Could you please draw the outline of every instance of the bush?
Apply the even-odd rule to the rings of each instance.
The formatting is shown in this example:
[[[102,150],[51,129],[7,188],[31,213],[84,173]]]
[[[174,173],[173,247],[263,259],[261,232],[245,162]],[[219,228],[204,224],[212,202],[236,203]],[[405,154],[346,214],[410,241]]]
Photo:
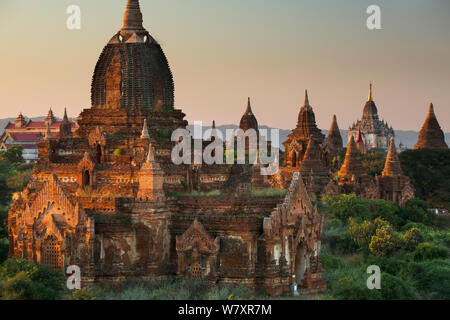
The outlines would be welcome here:
[[[434,225],[434,216],[432,212],[428,211],[429,207],[428,203],[422,200],[415,198],[408,200],[405,206],[401,209],[399,213],[405,223],[409,221],[413,222],[420,223],[427,225]]]
[[[424,241],[424,238],[421,232],[418,227],[414,227],[410,229],[405,233],[404,238],[405,248],[412,251],[415,250],[418,245]]]
[[[61,272],[52,270],[47,266],[36,264],[30,261],[21,259],[8,259],[0,267],[0,296],[4,299],[24,299],[47,300],[57,299],[59,294],[63,287],[64,281],[64,276]]]
[[[125,151],[121,148],[116,148],[113,153],[115,157],[116,156],[121,156],[125,154]]]
[[[0,238],[0,264],[2,263],[7,259],[8,255],[9,247],[9,243],[8,238]]]
[[[420,261],[438,259],[444,259],[448,257],[448,249],[441,247],[435,246],[429,243],[425,242],[426,243],[420,243],[417,247],[413,253],[414,260],[416,261]]]
[[[92,288],[81,288],[83,289],[75,290],[71,293],[73,294],[67,299],[72,300],[96,300],[97,298]]]
[[[351,234],[344,225],[340,222],[335,220],[336,221],[325,221],[325,225],[323,229],[322,237],[322,241],[326,250],[327,249],[332,253],[336,253],[347,254],[356,252],[358,248],[357,244],[354,241]]]
[[[323,196],[322,201],[326,206],[332,218],[338,219],[347,224],[348,219],[352,217],[359,219],[369,218],[370,215],[369,208],[366,201],[360,198],[353,195],[343,195],[339,196]]]
[[[400,247],[400,243],[398,238],[390,226],[382,226],[377,229],[376,234],[373,236],[369,245],[370,250],[374,255],[381,256],[388,256],[393,255],[394,252]]]
[[[418,298],[414,291],[410,286],[406,284],[406,282],[399,278],[388,273],[382,273],[381,278],[381,290],[380,290],[383,300],[412,300]]]
[[[380,291],[375,289],[371,290],[367,288],[367,285],[364,280],[353,276],[347,276],[340,279],[339,280],[332,293],[335,298],[342,300],[380,300],[382,297]]]
[[[19,172],[8,179],[6,183],[9,189],[14,192],[21,191],[27,186],[31,178],[32,174],[32,170],[27,170],[25,171]]]
[[[412,270],[417,280],[417,287],[424,298],[431,299],[441,299],[446,300],[450,299],[450,261],[446,260],[433,260],[414,264],[414,269]]]

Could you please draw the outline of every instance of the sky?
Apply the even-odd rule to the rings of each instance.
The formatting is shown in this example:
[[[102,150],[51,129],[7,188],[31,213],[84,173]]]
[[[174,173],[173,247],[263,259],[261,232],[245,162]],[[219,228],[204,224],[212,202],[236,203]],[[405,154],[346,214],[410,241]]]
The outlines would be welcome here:
[[[369,81],[373,81],[373,97],[381,116],[396,130],[419,130],[425,119],[429,103],[434,102],[436,116],[445,132],[450,132],[450,7],[449,0],[141,0],[144,26],[161,45],[168,59],[174,77],[175,89],[175,107],[183,110],[189,123],[202,120],[206,126],[216,119],[217,125],[238,124],[245,109],[247,97],[251,97],[253,111],[260,125],[289,129],[294,128],[306,88],[320,129],[329,129],[334,113],[341,129],[346,129],[361,116],[368,92]],[[29,117],[45,115],[50,107],[59,118],[66,106],[70,117],[76,117],[82,109],[90,107],[90,86],[95,65],[104,46],[121,27],[126,0],[0,0],[0,33],[2,41],[0,48],[0,118],[15,117],[20,112]],[[66,26],[68,5],[78,5],[81,9],[81,30],[69,30]],[[381,30],[369,30],[366,25],[368,6],[376,4],[381,8]]]

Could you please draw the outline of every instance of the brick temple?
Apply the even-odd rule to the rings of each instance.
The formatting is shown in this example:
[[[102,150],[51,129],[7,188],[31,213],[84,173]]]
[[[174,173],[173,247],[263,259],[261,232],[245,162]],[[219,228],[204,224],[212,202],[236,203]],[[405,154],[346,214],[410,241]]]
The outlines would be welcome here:
[[[337,156],[343,149],[343,142],[335,114],[327,137],[318,129],[307,91],[298,115],[296,126],[283,143],[285,149],[283,162],[278,171],[270,176],[262,175],[263,166],[258,159],[251,164],[174,164],[170,156],[176,144],[171,138],[173,132],[188,125],[183,112],[174,106],[174,84],[171,70],[162,48],[143,26],[143,20],[138,0],[128,0],[122,29],[114,34],[102,51],[95,68],[91,88],[91,107],[82,111],[76,125],[65,116],[61,121],[48,125],[38,145],[38,157],[30,184],[20,193],[16,193],[8,217],[10,257],[23,258],[64,270],[70,265],[79,265],[84,283],[113,282],[132,277],[162,278],[177,275],[181,277],[201,279],[212,284],[244,284],[255,290],[263,290],[272,295],[288,294],[294,282],[302,293],[320,292],[326,289],[320,257],[323,216],[311,201],[322,195],[353,194],[366,199],[383,199],[403,205],[414,196],[414,187],[402,171],[391,128],[379,119],[371,88],[362,119],[352,127],[344,161],[340,163]],[[431,105],[416,148],[448,149]],[[384,170],[380,176],[369,176],[363,166],[363,155],[376,149],[388,149]],[[249,99],[239,125],[241,135],[260,130]],[[20,129],[26,125],[21,117],[14,126]],[[234,138],[219,142],[224,145],[236,144]],[[253,147],[245,142],[245,153],[250,153]],[[204,151],[208,146],[208,141],[199,141]],[[213,121],[212,131],[217,130]]]
[[[418,141],[414,147],[414,149],[432,149],[437,150],[441,149],[445,150],[449,148],[445,141],[445,137],[443,132],[439,124],[436,116],[434,111],[434,107],[432,103],[430,103],[429,110],[425,121],[419,133]]]
[[[170,140],[174,129],[187,127],[184,113],[174,107],[174,85],[171,71],[163,50],[144,26],[138,0],[128,0],[122,29],[114,35],[103,49],[94,71],[91,90],[91,108],[83,110],[78,119],[78,129],[72,133],[70,121],[63,119],[57,136],[47,132],[38,145],[38,158],[31,181],[24,191],[16,194],[8,217],[10,257],[26,258],[64,271],[70,264],[80,266],[84,283],[109,282],[136,276],[158,278],[176,275],[183,277],[202,279],[213,284],[244,284],[256,290],[264,290],[273,295],[289,293],[292,284],[297,283],[300,292],[316,292],[325,290],[326,283],[321,277],[320,249],[323,218],[311,201],[300,172],[291,169],[285,195],[255,196],[253,190],[270,187],[267,181],[261,178],[260,165],[174,165],[170,156],[175,143]],[[300,166],[304,157],[303,172],[318,172],[320,184],[325,184],[328,173],[329,156],[321,149],[325,138],[316,127],[311,107],[306,102],[302,115],[307,123],[300,122],[289,150],[296,150],[288,160],[290,168]],[[241,124],[244,129],[258,127],[249,103]],[[221,189],[222,196],[199,196],[194,192],[206,192]]]

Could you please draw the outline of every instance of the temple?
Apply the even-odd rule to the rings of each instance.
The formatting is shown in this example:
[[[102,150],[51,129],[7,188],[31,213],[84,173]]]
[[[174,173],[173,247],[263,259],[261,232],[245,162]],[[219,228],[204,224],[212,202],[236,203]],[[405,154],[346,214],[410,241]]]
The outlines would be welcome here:
[[[326,284],[321,275],[320,251],[323,216],[311,201],[304,180],[302,173],[292,170],[284,191],[270,196],[257,194],[258,189],[270,187],[267,181],[261,178],[261,165],[174,164],[171,159],[171,152],[176,143],[170,140],[173,130],[187,127],[184,113],[174,107],[174,85],[171,71],[162,48],[143,26],[143,19],[138,0],[128,0],[122,29],[114,34],[103,50],[94,70],[91,89],[91,108],[84,109],[78,119],[79,129],[71,132],[66,114],[60,125],[60,135],[51,134],[51,125],[47,125],[43,139],[38,143],[38,158],[31,181],[23,191],[15,195],[8,219],[10,257],[25,258],[63,271],[70,265],[80,266],[83,283],[112,282],[139,276],[161,278],[176,275],[183,277],[201,279],[215,285],[226,284],[243,284],[255,290],[263,290],[272,295],[288,294],[292,285],[297,282],[300,293],[324,291]],[[314,114],[306,97],[305,104],[300,113],[298,126],[287,145],[291,153],[288,161],[292,167],[301,167],[304,174],[312,172],[319,184],[325,184],[327,155],[323,150],[324,137],[315,125]],[[257,129],[257,122],[252,112],[249,100],[241,125],[242,130]]]
[[[14,122],[6,125],[4,133],[0,137],[0,151],[5,151],[12,147],[17,146],[23,147],[22,156],[26,162],[33,162],[37,160],[38,156],[38,143],[47,135],[47,131],[49,131],[51,136],[57,137],[60,135],[61,125],[63,125],[65,132],[74,132],[78,129],[76,122],[71,121],[68,119],[66,110],[65,109],[63,121],[56,119],[51,108],[50,108],[46,117],[41,121],[26,120],[22,113],[20,113]]]
[[[352,136],[356,141],[358,140],[359,132],[361,132],[366,151],[369,151],[375,149],[386,151],[388,150],[390,139],[395,135],[393,130],[386,122],[379,119],[378,110],[372,95],[372,83],[370,83],[369,94],[368,99],[364,107],[362,118],[351,126],[348,131],[348,142]]]
[[[343,142],[339,127],[338,127],[336,115],[333,115],[333,117],[330,129],[328,133],[328,141],[334,155],[338,154],[343,148]]]
[[[407,200],[413,198],[415,190],[410,182],[409,178],[403,175],[396,149],[394,138],[391,138],[390,145],[384,168],[381,176],[377,177],[377,181],[379,186],[380,198],[386,200],[392,201],[401,205],[406,204]]]
[[[433,104],[431,102],[429,109],[427,117],[419,133],[418,141],[414,147],[414,149],[448,149],[448,146],[445,141],[445,137],[436,117]]]

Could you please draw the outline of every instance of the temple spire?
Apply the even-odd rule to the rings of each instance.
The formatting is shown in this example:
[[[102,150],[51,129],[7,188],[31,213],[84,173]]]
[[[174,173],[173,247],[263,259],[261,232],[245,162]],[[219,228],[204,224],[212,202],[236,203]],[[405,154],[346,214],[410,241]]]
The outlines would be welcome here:
[[[328,133],[328,140],[335,150],[336,151],[337,151],[343,148],[343,144],[342,137],[340,133],[339,127],[338,127],[336,115],[333,115],[333,117],[330,129]]]
[[[250,97],[248,97],[248,101],[245,113],[250,114],[252,114],[251,104],[250,99]]]
[[[308,92],[306,88],[305,93],[304,106],[310,106],[309,101]]]
[[[148,130],[147,119],[144,119],[142,132],[141,133],[141,137],[139,138],[145,139],[149,139],[150,137]]]
[[[65,107],[64,111],[63,122],[69,122],[67,114],[67,111]]]
[[[384,169],[382,173],[382,176],[388,176],[401,175],[402,173],[400,162],[396,149],[394,138],[390,138],[390,143],[389,150],[387,155]]]
[[[370,82],[369,89],[368,101],[373,101],[372,96],[372,82]]]
[[[143,24],[143,17],[140,8],[139,0],[128,0],[127,3],[126,9],[123,20],[123,27],[120,32],[126,33],[141,32],[145,31]]]
[[[449,149],[446,143],[444,134],[439,124],[434,111],[434,107],[432,103],[430,103],[428,112],[427,117],[419,133],[418,141],[414,147],[414,149]]]

